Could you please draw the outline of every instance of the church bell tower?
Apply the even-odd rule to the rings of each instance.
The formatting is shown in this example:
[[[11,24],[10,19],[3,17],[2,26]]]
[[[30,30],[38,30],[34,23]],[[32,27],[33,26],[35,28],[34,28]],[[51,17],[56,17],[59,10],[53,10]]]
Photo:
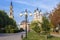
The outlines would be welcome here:
[[[14,18],[13,15],[13,7],[12,2],[11,0],[10,8],[10,12],[9,16],[10,18]]]

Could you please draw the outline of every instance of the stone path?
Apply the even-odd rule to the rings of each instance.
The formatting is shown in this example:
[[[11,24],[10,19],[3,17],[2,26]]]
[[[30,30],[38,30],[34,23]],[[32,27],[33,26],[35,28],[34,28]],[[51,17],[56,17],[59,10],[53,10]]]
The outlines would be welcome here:
[[[7,34],[0,34],[0,40],[22,40],[21,37],[22,33],[23,34],[23,37],[25,37],[25,32],[21,32],[21,33],[17,33]]]
[[[56,37],[60,37],[60,34],[51,34],[51,35]]]

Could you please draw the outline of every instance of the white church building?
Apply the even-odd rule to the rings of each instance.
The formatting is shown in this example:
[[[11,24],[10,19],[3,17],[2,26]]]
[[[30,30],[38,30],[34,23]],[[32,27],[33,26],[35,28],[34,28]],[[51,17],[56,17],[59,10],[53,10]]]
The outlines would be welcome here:
[[[32,16],[34,16],[33,21],[37,21],[42,22],[42,14],[41,10],[39,10],[38,8],[34,11],[34,15]]]

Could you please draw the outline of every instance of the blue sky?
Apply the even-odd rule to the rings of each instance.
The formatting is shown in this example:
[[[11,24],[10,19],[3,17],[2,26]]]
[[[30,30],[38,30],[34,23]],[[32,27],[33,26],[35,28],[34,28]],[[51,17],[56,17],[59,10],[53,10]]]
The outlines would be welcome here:
[[[12,0],[13,4],[14,17],[14,18],[18,24],[20,22],[23,20],[24,20],[24,16],[22,17],[19,16],[20,12],[25,10],[26,9],[32,12],[32,15],[34,11],[37,7],[38,8],[42,10],[42,12],[47,12],[45,11],[49,12],[53,10],[51,9],[54,9],[56,6],[60,1],[60,0]],[[9,16],[9,12],[10,4],[11,0],[0,0],[0,10],[5,10]],[[28,19],[30,21],[34,18],[29,16]]]

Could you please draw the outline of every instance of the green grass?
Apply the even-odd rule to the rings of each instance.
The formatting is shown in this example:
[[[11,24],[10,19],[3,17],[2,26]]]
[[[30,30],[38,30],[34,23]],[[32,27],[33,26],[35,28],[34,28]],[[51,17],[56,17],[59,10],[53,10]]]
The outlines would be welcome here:
[[[27,39],[25,38],[22,40],[56,40],[60,40],[60,38],[59,37],[55,37],[49,38],[47,39],[47,36],[45,35],[40,35],[33,31],[32,31],[28,33],[28,35]]]

